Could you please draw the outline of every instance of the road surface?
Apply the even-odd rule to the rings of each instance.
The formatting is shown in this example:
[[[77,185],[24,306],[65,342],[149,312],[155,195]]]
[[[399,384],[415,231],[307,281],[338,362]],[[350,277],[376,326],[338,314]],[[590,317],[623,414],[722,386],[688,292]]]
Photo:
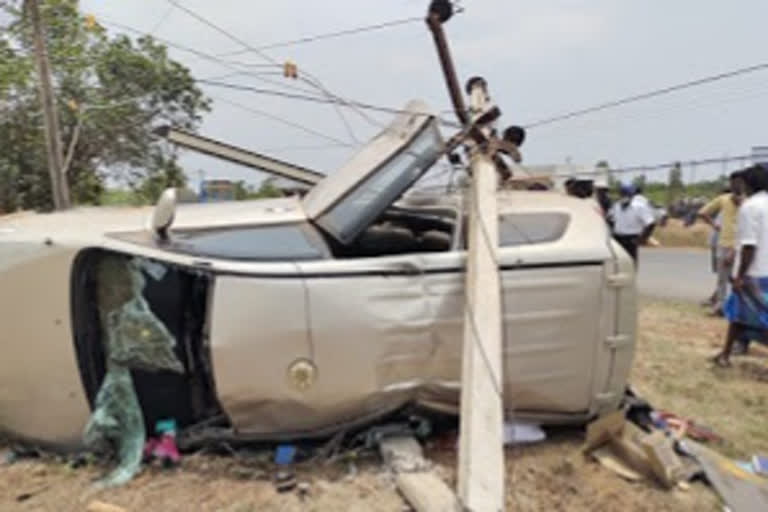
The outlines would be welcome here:
[[[715,286],[715,275],[711,272],[710,251],[700,249],[654,248],[642,248],[640,254],[638,286],[640,295],[645,297],[699,302],[710,296]]]

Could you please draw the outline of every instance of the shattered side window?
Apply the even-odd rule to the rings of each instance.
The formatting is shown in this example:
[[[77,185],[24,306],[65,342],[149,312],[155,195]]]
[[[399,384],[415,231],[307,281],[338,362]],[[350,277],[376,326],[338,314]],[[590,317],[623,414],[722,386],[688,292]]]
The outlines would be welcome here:
[[[528,213],[524,214],[515,214],[501,215],[499,219],[499,237],[501,246],[506,247],[551,242],[555,241],[561,238],[565,232],[570,220],[569,215],[562,213]]]
[[[175,251],[196,256],[234,260],[265,261],[286,259],[300,260],[323,259],[323,252],[300,225],[275,225],[269,226],[184,232],[174,232],[174,239],[170,248]]]

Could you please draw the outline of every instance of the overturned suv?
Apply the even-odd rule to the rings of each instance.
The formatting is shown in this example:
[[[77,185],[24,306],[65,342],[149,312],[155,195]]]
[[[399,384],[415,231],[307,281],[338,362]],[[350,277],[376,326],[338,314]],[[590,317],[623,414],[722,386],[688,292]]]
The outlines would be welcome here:
[[[423,115],[425,105],[415,102],[340,169],[324,178],[303,198],[176,205],[169,191],[154,209],[116,208],[80,209],[54,214],[22,214],[0,217],[0,428],[24,439],[63,445],[78,443],[93,411],[110,404],[110,382],[119,407],[132,404],[148,428],[161,418],[173,418],[182,429],[202,435],[248,440],[284,439],[326,435],[374,419],[411,403],[451,414],[458,410],[465,296],[466,225],[468,204],[462,194],[408,192],[444,151],[435,117]],[[589,203],[547,191],[499,191],[500,236],[499,261],[502,282],[505,408],[519,417],[550,423],[578,423],[620,403],[633,356],[636,322],[634,271],[630,259],[611,239],[602,220]]]

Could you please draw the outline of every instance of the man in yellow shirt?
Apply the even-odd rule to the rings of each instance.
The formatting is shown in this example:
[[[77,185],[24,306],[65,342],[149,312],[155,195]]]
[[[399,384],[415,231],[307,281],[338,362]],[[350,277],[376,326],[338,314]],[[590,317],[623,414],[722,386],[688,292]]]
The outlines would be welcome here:
[[[743,186],[740,170],[730,175],[730,191],[715,198],[699,210],[698,215],[718,232],[717,261],[717,292],[712,315],[722,315],[722,307],[727,296],[729,282],[732,274],[736,253],[736,237],[738,214],[738,210],[742,200]],[[719,228],[714,220],[720,214]]]

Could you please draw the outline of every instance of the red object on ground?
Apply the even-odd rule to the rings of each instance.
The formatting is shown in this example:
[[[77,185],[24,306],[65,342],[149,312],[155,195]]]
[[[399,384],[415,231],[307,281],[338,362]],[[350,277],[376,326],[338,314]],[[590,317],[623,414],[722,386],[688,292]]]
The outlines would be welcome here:
[[[154,457],[160,459],[162,462],[167,463],[176,464],[180,462],[181,458],[173,435],[164,434],[157,440],[152,453]]]
[[[662,411],[658,411],[659,415],[665,422],[669,426],[677,429],[681,427],[685,429],[685,435],[697,441],[705,441],[722,442],[723,438],[708,428],[697,424],[691,420],[683,418],[673,413]]]

